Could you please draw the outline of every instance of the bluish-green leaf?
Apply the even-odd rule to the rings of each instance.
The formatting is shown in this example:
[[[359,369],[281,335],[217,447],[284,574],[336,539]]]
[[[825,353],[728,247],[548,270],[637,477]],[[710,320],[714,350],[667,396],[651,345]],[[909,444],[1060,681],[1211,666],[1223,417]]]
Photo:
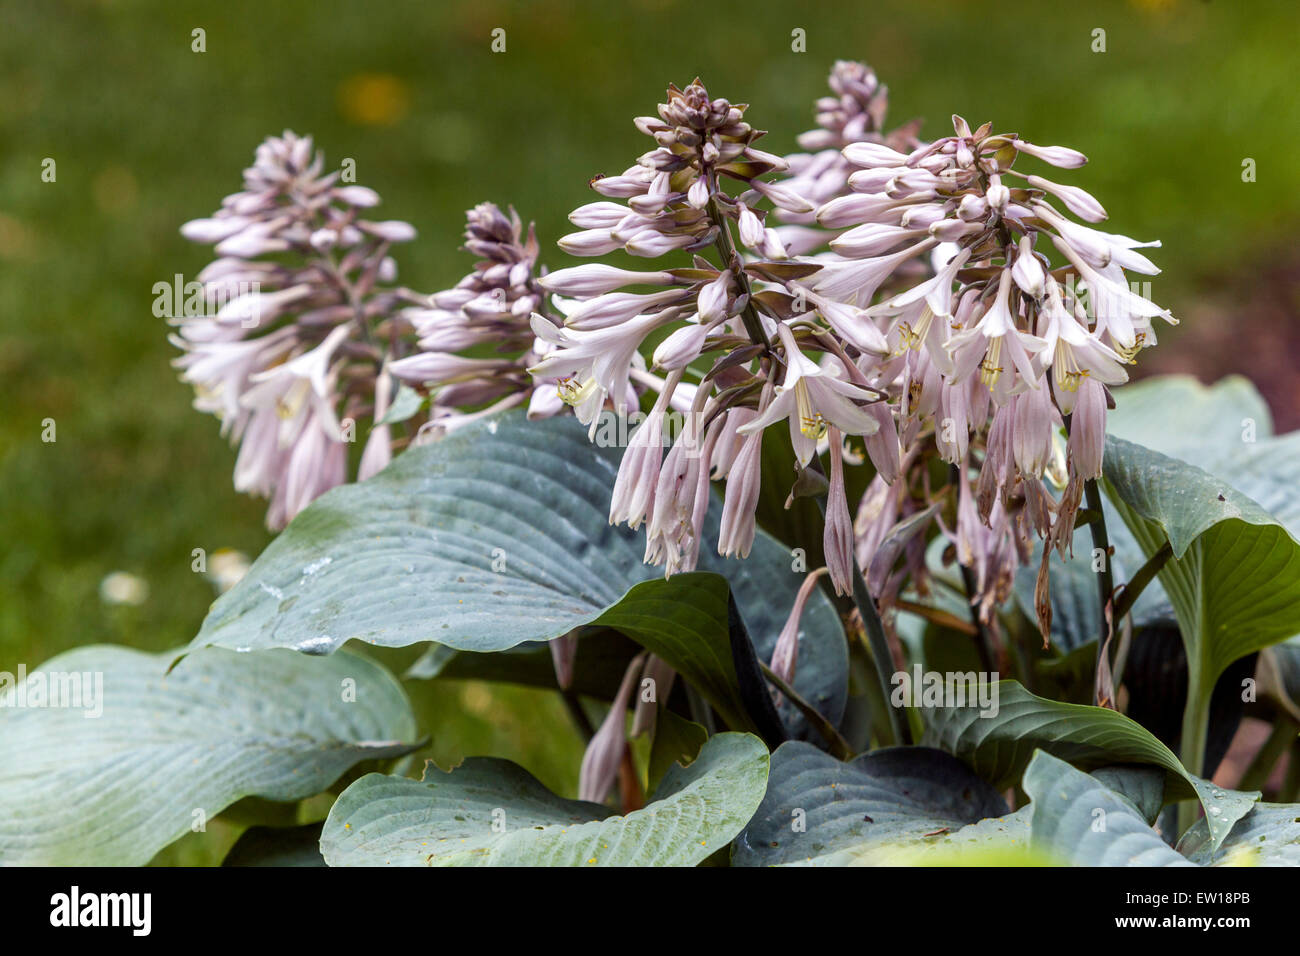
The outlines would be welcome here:
[[[1178,849],[1194,862],[1203,865],[1300,866],[1300,804],[1259,803],[1235,825],[1218,850],[1212,847],[1204,819],[1197,821],[1180,840]]]
[[[0,863],[28,865],[142,865],[165,846],[241,798],[254,795],[277,801],[295,801],[321,792],[357,762],[406,754],[416,746],[414,720],[403,689],[379,664],[347,652],[324,660],[280,650],[244,655],[210,648],[190,654],[168,673],[175,652],[153,655],[121,647],[92,645],[55,657],[29,676],[28,686],[79,673],[92,688],[98,674],[103,692],[95,708],[16,706],[18,689],[4,691],[0,715]]]
[[[621,450],[596,447],[576,420],[567,417],[531,422],[520,413],[507,413],[459,430],[441,441],[408,450],[371,480],[334,489],[306,508],[254,563],[243,580],[215,603],[193,645],[248,649],[286,647],[311,653],[328,653],[353,639],[390,647],[429,641],[464,651],[496,651],[555,637],[599,620],[640,583],[662,578],[662,569],[643,564],[643,534],[608,524],[609,503]],[[721,573],[729,580],[760,658],[770,657],[801,582],[788,549],[760,532],[748,560],[720,559],[716,554],[718,511],[715,505],[707,520],[699,570]],[[810,598],[801,621],[801,648],[794,688],[835,724],[841,718],[847,694],[847,651],[838,615],[820,591]],[[791,710],[783,715],[796,736],[808,735],[804,718]]]
[[[1043,751],[1038,751],[1024,774],[1023,788],[1032,801],[1031,828],[1033,845],[1040,851],[1076,866],[1188,866],[1192,864],[1163,841],[1133,804],[1092,775],[1084,773]]]
[[[515,865],[526,866],[694,866],[725,846],[753,815],[764,795],[770,756],[761,741],[751,735],[728,733],[712,737],[689,766],[670,769],[651,804],[623,816],[611,815],[604,806],[559,798],[516,764],[493,758],[471,758],[447,774],[429,765],[422,781],[371,774],[355,782],[336,801],[324,828],[320,847],[331,866]]]
[[[963,706],[927,707],[923,710],[926,727],[924,743],[943,749],[962,759],[981,777],[1000,787],[1018,783],[1037,749],[1086,770],[1113,764],[1150,764],[1166,771],[1165,802],[1196,796],[1210,816],[1212,836],[1219,841],[1261,795],[1257,792],[1242,794],[1224,790],[1190,773],[1165,745],[1139,724],[1116,711],[1098,707],[1060,702],[1037,697],[1013,680],[996,683],[996,709],[969,702]]]
[[[948,753],[924,747],[896,747],[872,752],[845,763],[802,742],[787,742],[773,754],[767,797],[736,843],[733,865],[837,865],[892,862],[895,854],[937,847],[947,850],[972,844],[1004,847],[1026,843],[1026,834],[1019,820],[987,825],[978,831],[961,829],[990,817],[1001,818],[1008,810],[1000,794]]]

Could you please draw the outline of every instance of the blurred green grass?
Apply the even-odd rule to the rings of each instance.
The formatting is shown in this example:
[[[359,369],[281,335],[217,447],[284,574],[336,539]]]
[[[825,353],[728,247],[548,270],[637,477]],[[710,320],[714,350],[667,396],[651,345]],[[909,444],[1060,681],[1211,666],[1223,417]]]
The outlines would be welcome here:
[[[1248,274],[1275,249],[1293,245],[1299,208],[1294,4],[1261,0],[1246,8],[1217,0],[1176,0],[1055,5],[1013,0],[996,5],[925,0],[807,5],[639,0],[620,2],[228,2],[218,5],[118,1],[5,5],[0,51],[0,670],[33,665],[75,645],[110,640],[158,650],[191,638],[213,595],[209,584],[190,569],[192,549],[236,548],[255,556],[270,538],[261,523],[263,503],[237,495],[230,486],[234,455],[175,378],[165,324],[151,314],[153,283],[196,274],[208,258],[176,233],[182,221],[209,213],[238,182],[258,140],[287,128],[314,135],[332,165],[353,157],[360,182],[381,191],[384,215],[414,222],[421,238],[398,253],[404,283],[432,291],[457,281],[470,263],[457,249],[464,208],[484,199],[513,204],[537,225],[545,249],[567,230],[566,212],[589,199],[588,177],[622,171],[646,146],[630,117],[651,112],[667,84],[702,76],[714,94],[752,104],[747,119],[772,132],[764,147],[789,152],[835,58],[866,59],[891,88],[893,123],[924,116],[923,136],[944,135],[953,111],[1044,143],[1077,146],[1092,158],[1086,170],[1057,177],[1091,189],[1109,209],[1113,231],[1164,241],[1154,298],[1178,312],[1223,274]],[[492,695],[450,686],[418,691],[422,721],[440,761],[487,751],[521,760],[550,784],[571,792],[577,752],[555,696],[523,691]],[[99,582],[115,569],[144,577],[151,594],[141,607],[107,607],[98,596]],[[1240,181],[1245,156],[1258,162],[1258,183]],[[490,33],[505,28],[507,52],[490,52]],[[806,30],[807,53],[791,52],[793,29]],[[39,440],[46,417],[57,422],[57,443]],[[57,162],[57,182],[40,181],[45,157]],[[194,28],[206,30],[206,53],[190,51]],[[1106,53],[1091,52],[1096,28],[1106,30]]]

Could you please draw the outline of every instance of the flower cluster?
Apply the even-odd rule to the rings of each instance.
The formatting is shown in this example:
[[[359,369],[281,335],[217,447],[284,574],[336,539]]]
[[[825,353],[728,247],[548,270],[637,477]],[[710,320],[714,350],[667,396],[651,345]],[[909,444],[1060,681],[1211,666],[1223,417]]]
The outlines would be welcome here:
[[[668,573],[695,568],[711,480],[726,480],[718,552],[747,555],[754,536],[763,430],[786,421],[800,466],[809,467],[820,441],[838,443],[842,435],[875,435],[890,417],[834,337],[825,337],[812,316],[820,315],[832,326],[847,326],[855,313],[797,283],[821,269],[815,262],[793,262],[775,229],[766,227],[762,201],[793,214],[810,214],[815,206],[786,186],[758,178],[787,168],[785,161],[752,145],[762,134],[743,120],[744,108],[710,96],[698,79],[683,90],[672,86],[657,118],[639,118],[635,125],[659,144],[620,177],[593,180],[593,189],[627,203],[597,202],[579,208],[569,218],[584,231],[563,238],[560,246],[577,255],[599,255],[618,249],[646,259],[672,252],[696,252],[689,266],[636,273],[599,263],[561,270],[542,279],[566,317],[561,328],[535,319],[535,331],[556,346],[532,371],[557,376],[561,395],[591,424],[607,403],[624,415],[635,407],[627,384],[632,378],[659,393],[650,412],[632,437],[621,465],[610,509],[610,521],[647,526],[646,561],[664,564]],[[847,505],[833,526],[836,587],[848,591],[851,541]],[[650,359],[664,379],[643,368],[642,350],[651,335],[664,332]],[[686,416],[674,440],[667,440],[668,416],[673,409]],[[856,345],[885,348],[879,333]],[[741,184],[735,197],[722,188],[726,180]],[[842,475],[833,467],[832,490],[843,487]],[[660,292],[627,291],[627,286],[660,287]],[[719,264],[699,253],[712,247]],[[897,458],[896,439],[885,455]]]
[[[1109,386],[1123,382],[1139,351],[1156,343],[1153,319],[1173,317],[1130,287],[1126,274],[1159,272],[1139,250],[1153,245],[1091,227],[1107,215],[1088,192],[1013,168],[1022,157],[1073,170],[1087,161],[1072,148],[1043,147],[954,118],[954,135],[922,144],[911,126],[884,136],[885,93],[868,67],[839,62],[830,76],[834,95],[817,103],[819,128],[799,138],[806,152],[783,159],[758,151],[742,108],[709,96],[698,80],[635,125],[659,144],[622,175],[591,183],[610,200],[582,206],[570,218],[583,230],[560,241],[567,252],[590,256],[622,250],[640,258],[693,254],[689,265],[636,272],[601,264],[562,270],[541,280],[565,316],[562,326],[535,321],[535,331],[555,347],[532,371],[557,375],[561,394],[587,423],[608,405],[623,414],[636,407],[629,377],[659,392],[653,407],[626,450],[611,506],[610,521],[647,526],[646,559],[673,571],[694,568],[710,480],[726,480],[719,552],[746,554],[753,538],[764,430],[785,422],[798,465],[791,494],[825,489],[825,568],[837,593],[851,590],[854,560],[868,568],[870,590],[885,604],[905,585],[925,587],[925,526],[938,520],[973,582],[972,602],[988,624],[1039,536],[1061,551],[1069,547],[1084,482],[1100,475]],[[843,470],[869,457],[877,473],[851,522]],[[893,573],[874,552],[906,526],[905,573]],[[953,465],[950,484],[934,490],[927,462],[934,453]],[[675,442],[665,436],[673,408],[688,410]],[[652,340],[651,364],[667,376],[656,381],[642,366]],[[780,222],[768,226],[765,199]],[[857,435],[864,456],[846,440]]]
[[[400,306],[414,296],[391,286],[397,269],[388,251],[391,244],[411,240],[416,232],[407,222],[366,220],[364,211],[380,203],[378,194],[363,186],[340,184],[338,171],[327,172],[310,139],[287,132],[258,146],[254,164],[244,172],[244,189],[225,198],[213,217],[190,221],[180,231],[191,241],[214,245],[218,257],[198,274],[205,300],[199,314],[173,317],[179,329],[170,339],[185,352],[174,362],[197,393],[194,406],[221,419],[222,433],[240,445],[234,479],[236,488],[270,498],[267,525],[277,530],[322,492],[348,479],[348,443],[354,439],[357,419],[383,416],[392,388],[383,372],[385,341],[403,334]],[[358,464],[362,479],[386,465],[392,452],[386,428],[373,429]]]
[[[200,276],[210,297],[255,282],[212,316],[179,319],[182,374],[241,447],[235,485],[270,496],[274,528],[347,473],[345,422],[368,414],[375,422],[360,462],[360,478],[382,467],[401,440],[391,439],[388,410],[400,381],[409,426],[412,386],[428,401],[419,435],[434,437],[506,408],[526,405],[530,417],[552,416],[568,404],[594,435],[607,415],[642,418],[626,446],[610,504],[610,522],[646,528],[645,559],[672,573],[696,568],[713,481],[725,482],[717,550],[747,556],[754,539],[765,443],[775,425],[794,462],[789,495],[824,495],[823,570],[837,594],[850,594],[859,570],[882,609],[907,588],[925,592],[927,531],[935,524],[951,539],[979,620],[989,626],[1038,537],[1046,541],[1038,588],[1045,589],[1048,553],[1069,549],[1084,483],[1100,476],[1109,393],[1171,314],[1131,288],[1126,274],[1157,275],[1140,242],[1093,227],[1107,215],[1090,193],[1014,167],[1024,159],[1076,170],[1087,160],[1072,148],[1039,146],[953,116],[953,135],[922,143],[915,122],[885,134],[886,90],[864,64],[839,62],[798,152],[785,158],[760,150],[744,106],[710,96],[698,78],[634,125],[655,144],[622,174],[590,181],[601,199],[576,208],[560,248],[581,258],[627,253],[631,263],[595,262],[546,273],[532,227],[488,202],[469,211],[464,246],[480,260],[456,287],[426,298],[395,287],[388,245],[414,236],[407,224],[361,219],[378,195],[325,173],[308,140],[288,134],[262,144],[244,185],[212,218],[186,224],[186,237],[216,244],[219,257]],[[849,501],[846,471],[869,460],[875,473],[859,501]],[[950,463],[950,480],[935,487],[934,457]],[[560,673],[571,664],[571,646],[554,643]],[[795,650],[783,645],[780,664],[793,673]]]
[[[883,133],[888,103],[888,91],[869,66],[853,61],[836,61],[827,82],[833,95],[821,98],[815,103],[817,127],[798,135],[797,142],[803,152],[787,155],[788,172],[783,184],[818,207],[848,191],[848,178],[855,168],[841,153],[845,147],[859,142],[882,143],[897,150],[909,151],[919,145],[915,135],[920,123],[912,122],[887,134]],[[801,213],[778,209],[775,214],[785,225],[777,226],[776,232],[788,251],[795,256],[810,253],[824,246],[831,236],[817,226],[815,210]]]
[[[512,208],[508,216],[492,203],[483,203],[468,212],[464,248],[480,258],[473,270],[453,288],[430,296],[425,306],[407,308],[401,315],[417,330],[418,351],[393,362],[390,368],[395,377],[430,391],[431,409],[423,432],[441,436],[469,422],[528,401],[529,417],[550,417],[562,408],[553,383],[536,383],[527,370],[550,347],[532,332],[532,315],[549,324],[547,294],[537,279],[538,244],[531,224],[525,240],[521,220]],[[491,352],[491,357],[464,355],[468,352]]]
[[[986,616],[1006,594],[1018,555],[1024,559],[1034,530],[1063,550],[1069,546],[1083,482],[1100,476],[1109,385],[1122,383],[1139,350],[1155,344],[1154,317],[1175,321],[1168,312],[1130,288],[1125,270],[1153,276],[1159,271],[1138,249],[1153,245],[1076,223],[1057,206],[1092,224],[1107,218],[1101,204],[1084,190],[1012,168],[1022,155],[1070,170],[1084,165],[1086,157],[1071,148],[1035,146],[1012,134],[993,133],[988,123],[973,132],[963,118],[953,117],[954,134],[903,153],[882,144],[849,144],[842,153],[858,169],[848,177],[852,192],[821,205],[818,222],[844,231],[830,242],[838,261],[827,263],[813,281],[822,294],[866,305],[866,319],[884,335],[890,350],[876,365],[875,377],[892,382],[905,444],[930,431],[941,456],[958,467],[958,551],[964,565],[983,567],[1000,555],[999,570],[982,575],[980,602]],[[934,275],[872,303],[878,291],[917,256],[930,259]],[[965,494],[968,468],[979,460],[979,480],[974,498]],[[1065,491],[1057,501],[1042,482],[1049,469]],[[1069,422],[1065,462],[1054,436]]]

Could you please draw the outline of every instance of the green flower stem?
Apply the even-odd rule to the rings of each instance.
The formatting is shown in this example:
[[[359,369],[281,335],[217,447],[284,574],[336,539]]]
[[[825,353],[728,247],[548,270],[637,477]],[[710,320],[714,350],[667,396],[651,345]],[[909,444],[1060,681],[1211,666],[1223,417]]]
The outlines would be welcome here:
[[[865,634],[864,640],[870,653],[893,734],[893,742],[900,745],[909,745],[913,743],[910,725],[904,710],[893,706],[890,702],[892,687],[890,676],[893,670],[893,659],[875,601],[868,589],[855,557],[852,568],[854,601],[862,618]]]
[[[1110,662],[1102,656],[1110,654],[1109,639],[1115,620],[1107,620],[1114,617],[1108,611],[1114,589],[1113,575],[1111,565],[1112,557],[1099,486],[1096,478],[1085,481],[1084,492],[1088,509],[1096,513],[1096,518],[1089,525],[1094,548],[1101,550],[1104,558],[1098,580],[1099,607],[1102,632],[1099,636],[1096,669],[1099,674],[1103,665]]]
[[[715,246],[721,258],[721,267],[725,270],[731,269],[739,259],[728,221],[721,213],[714,199],[710,198],[707,208],[710,219],[718,230]],[[741,317],[751,341],[764,347],[765,351],[770,352],[771,344],[762,327],[761,321],[753,304],[752,291],[749,287],[748,279],[742,271],[738,271],[737,280],[748,297]],[[710,184],[711,192],[718,188],[716,178],[712,178]]]
[[[1180,742],[1180,760],[1188,771],[1197,776],[1203,776],[1205,755],[1208,733],[1210,692],[1202,688],[1200,663],[1189,657],[1188,664],[1188,695],[1183,718]],[[1178,831],[1181,836],[1196,820],[1200,807],[1198,801],[1184,801],[1178,805]]]
[[[791,702],[791,703],[819,733],[828,744],[833,755],[842,760],[850,760],[854,755],[854,751],[845,739],[829,721],[771,669],[761,658],[758,663],[766,679]]]
[[[1163,545],[1124,586],[1115,603],[1113,617],[1116,627],[1132,609],[1140,595],[1172,556],[1172,546],[1167,542]]]

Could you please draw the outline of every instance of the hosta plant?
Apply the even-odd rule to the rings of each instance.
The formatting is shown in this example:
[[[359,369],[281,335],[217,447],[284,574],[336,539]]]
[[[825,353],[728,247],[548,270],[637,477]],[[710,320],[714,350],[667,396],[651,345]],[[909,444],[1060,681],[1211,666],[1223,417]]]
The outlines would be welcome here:
[[[191,645],[160,656],[96,646],[58,657],[5,693],[9,705],[81,673],[103,678],[102,713],[26,706],[0,708],[0,862],[144,863],[202,818],[303,801],[290,826],[251,825],[230,853],[230,863],[361,865],[733,865],[992,862],[1121,865],[1300,863],[1300,541],[1300,435],[1272,435],[1268,408],[1242,378],[1207,387],[1180,377],[1125,383],[1173,315],[1150,297],[1153,243],[1104,230],[1107,211],[1087,190],[1084,154],[954,115],[949,133],[923,140],[919,123],[890,129],[886,90],[867,66],[843,62],[792,155],[766,151],[761,113],[687,83],[634,123],[645,148],[621,174],[575,184],[574,232],[545,242],[516,210],[484,202],[468,212],[464,249],[476,261],[456,287],[428,295],[398,284],[396,256],[415,230],[374,214],[380,195],[333,172],[310,139],[289,132],[262,143],[239,191],[181,233],[216,250],[200,279],[211,307],[174,320],[180,374],[239,449],[234,487],[266,497],[275,541],[213,606]],[[428,734],[402,687],[463,678],[552,689],[572,716],[545,731],[583,739],[581,773],[554,793],[519,764],[483,754],[450,768],[410,761]],[[1243,778],[1211,782],[1243,716],[1268,722],[1273,732]],[[399,679],[370,648],[420,648]],[[1292,768],[1279,787],[1269,773],[1284,753]]]

